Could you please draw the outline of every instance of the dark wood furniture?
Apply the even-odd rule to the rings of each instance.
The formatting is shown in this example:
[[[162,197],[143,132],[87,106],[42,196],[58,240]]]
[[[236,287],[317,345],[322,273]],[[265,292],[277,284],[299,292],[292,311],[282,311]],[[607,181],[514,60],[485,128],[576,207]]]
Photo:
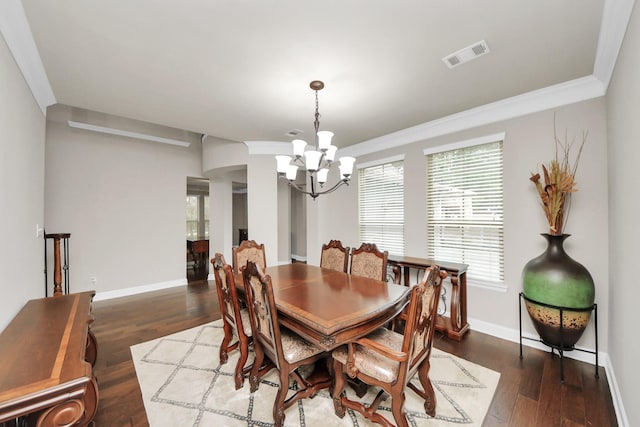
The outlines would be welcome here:
[[[49,234],[45,234],[45,266],[44,270],[45,276],[45,296],[48,296],[47,258],[46,254],[47,252],[46,243],[47,239],[53,239],[54,243],[54,286],[53,295],[55,296],[62,295],[63,293],[69,293],[69,260],[69,246],[68,241],[71,235],[70,233],[51,233]],[[63,241],[63,248],[64,264],[61,264],[61,253],[60,242]],[[64,270],[64,291],[62,286],[63,272]]]
[[[238,244],[242,243],[243,241],[248,240],[248,229],[244,228],[239,228],[238,231]]]
[[[320,389],[328,388],[332,380],[327,371],[314,370],[312,374],[304,378],[298,371],[298,367],[314,364],[327,356],[326,352],[288,329],[279,327],[278,316],[271,279],[254,263],[249,261],[243,271],[243,280],[248,303],[249,316],[254,339],[255,360],[250,376],[251,393],[255,392],[259,385],[259,368],[263,363],[266,355],[278,369],[279,375],[279,385],[273,407],[273,416],[276,427],[282,426],[285,418],[285,410],[302,398],[313,397]],[[297,383],[297,391],[287,398],[290,377]]]
[[[437,265],[449,275],[451,283],[450,310],[450,317],[439,315],[435,329],[445,334],[449,338],[460,341],[464,335],[470,329],[467,319],[467,271],[468,265],[464,264],[438,261],[413,257],[390,255],[388,261],[389,265],[391,265],[394,273],[394,282],[400,284],[403,277],[405,286],[410,286],[410,269],[424,270],[433,265]]]
[[[208,258],[209,250],[209,239],[201,239],[199,240],[194,240],[192,243],[192,256],[194,261],[200,266],[206,264],[206,259]]]
[[[331,350],[345,343],[363,336],[384,325],[399,314],[408,303],[409,289],[403,286],[301,263],[268,267],[264,272],[270,276],[273,285],[276,305],[280,324],[290,329],[324,350]],[[236,287],[242,281],[236,275]]]
[[[436,400],[432,384],[429,378],[430,360],[438,303],[442,280],[447,276],[436,265],[428,269],[421,283],[412,288],[404,335],[399,334],[385,328],[380,328],[365,337],[354,341],[333,351],[332,355],[335,380],[332,394],[336,414],[342,418],[345,414],[345,408],[350,408],[359,412],[368,419],[385,426],[394,426],[376,410],[387,392],[392,398],[391,406],[393,417],[398,427],[409,427],[408,422],[404,413],[405,390],[408,386],[425,400],[424,407],[428,415],[435,417]],[[361,403],[348,399],[344,391],[347,375],[351,378],[356,378],[367,384],[379,387],[380,391],[370,405],[366,406]],[[410,382],[417,371],[422,390]]]
[[[609,379],[604,367],[598,367],[600,379],[593,378],[593,364],[569,358],[564,359],[565,385],[557,381],[560,368],[557,357],[544,350],[524,346],[524,360],[517,359],[518,343],[501,339],[475,330],[459,342],[448,339],[442,334],[435,334],[433,346],[501,373],[500,380],[484,421],[484,426],[505,425],[534,425],[545,426],[560,425],[568,420],[576,426],[617,426]],[[95,419],[96,426],[131,427],[148,425],[140,390],[129,348],[133,345],[220,319],[216,290],[213,281],[204,280],[185,286],[174,287],[125,297],[93,302],[93,312],[96,319],[92,329],[100,344],[100,356],[93,371],[100,381],[100,402]],[[327,417],[335,416],[327,412]]]
[[[327,244],[322,244],[320,267],[344,272],[348,272],[348,267],[350,251],[350,247],[343,247],[343,246],[340,240],[332,240]]]
[[[266,258],[264,244],[258,244],[253,240],[243,240],[239,246],[232,249],[233,260],[233,269],[235,274],[240,273],[240,268],[246,265],[247,261],[251,261],[257,264],[263,271],[266,267]],[[239,283],[242,283],[241,279]]]
[[[386,280],[386,274],[388,254],[388,251],[381,252],[374,243],[363,243],[360,247],[352,251],[351,258],[350,273],[356,275],[384,281]]]
[[[21,419],[18,424],[34,425],[44,427],[63,426],[85,426],[89,424],[97,411],[98,399],[98,388],[92,371],[97,355],[97,343],[89,327],[93,320],[90,312],[94,291],[86,292],[32,300],[27,303],[0,335],[0,419],[0,423]]]
[[[213,269],[224,330],[224,337],[220,347],[220,363],[225,364],[228,360],[228,352],[238,349],[240,353],[234,372],[235,388],[239,389],[243,386],[244,380],[244,367],[247,361],[249,352],[249,345],[252,335],[247,309],[241,309],[238,298],[232,267],[226,263],[223,255],[217,252],[211,261]]]

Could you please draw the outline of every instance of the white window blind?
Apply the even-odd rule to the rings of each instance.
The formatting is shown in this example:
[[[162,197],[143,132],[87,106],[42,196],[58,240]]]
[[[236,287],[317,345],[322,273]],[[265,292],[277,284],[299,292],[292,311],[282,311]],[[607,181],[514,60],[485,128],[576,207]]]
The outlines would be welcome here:
[[[404,174],[402,161],[387,163],[363,168],[359,170],[359,228],[360,242],[375,243],[380,250],[386,250],[391,254],[404,255]]]
[[[427,155],[427,208],[428,254],[431,259],[469,264],[468,273],[470,280],[492,284],[502,284],[504,280],[503,185],[503,158],[502,141],[500,141]]]

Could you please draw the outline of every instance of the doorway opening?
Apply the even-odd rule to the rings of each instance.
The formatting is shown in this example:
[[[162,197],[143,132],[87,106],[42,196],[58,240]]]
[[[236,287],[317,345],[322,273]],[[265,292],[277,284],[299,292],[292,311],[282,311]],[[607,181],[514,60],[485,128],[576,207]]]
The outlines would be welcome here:
[[[247,184],[244,182],[234,182],[232,184],[233,199],[232,214],[232,230],[233,246],[238,246],[243,241],[248,239],[248,218],[247,195]]]
[[[203,280],[207,280],[209,269],[209,179],[205,178],[191,177],[187,177],[186,194],[186,274],[188,282]]]

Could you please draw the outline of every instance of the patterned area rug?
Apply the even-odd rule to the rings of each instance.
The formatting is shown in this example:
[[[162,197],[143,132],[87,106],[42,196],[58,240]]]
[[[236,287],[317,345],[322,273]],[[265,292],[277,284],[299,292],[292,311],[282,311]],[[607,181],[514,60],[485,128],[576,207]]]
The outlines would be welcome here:
[[[219,366],[219,347],[223,334],[221,320],[130,347],[149,422],[151,427],[273,426],[272,407],[278,385],[278,377],[273,370],[264,377],[257,392],[250,394],[248,380],[242,389],[235,391],[232,375],[237,359],[237,350],[231,353],[227,364]],[[494,394],[500,375],[493,371],[435,349],[431,357],[432,365],[430,375],[437,397],[436,418],[425,415],[421,399],[412,390],[407,390],[405,406],[411,426],[481,426]],[[285,426],[329,427],[334,426],[369,426],[374,425],[349,409],[343,420],[334,415],[333,403],[326,389],[312,399],[303,399],[286,411]],[[392,420],[389,399],[381,404],[385,416]],[[362,399],[370,403],[378,390],[372,390]],[[350,398],[356,398],[347,386]]]

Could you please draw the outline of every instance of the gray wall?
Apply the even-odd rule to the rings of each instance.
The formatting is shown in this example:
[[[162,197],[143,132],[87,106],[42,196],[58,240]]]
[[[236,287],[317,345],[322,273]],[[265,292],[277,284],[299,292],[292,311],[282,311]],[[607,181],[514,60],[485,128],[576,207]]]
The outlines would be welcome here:
[[[199,138],[194,134],[58,105],[48,110],[46,144],[46,187],[45,209],[48,232],[70,232],[70,287],[72,292],[95,289],[99,298],[101,293],[145,285],[166,286],[186,282],[185,235],[185,201],[187,176],[201,176],[201,150]],[[140,131],[158,136],[192,140],[191,148],[187,148],[71,128],[67,124],[67,119],[78,120],[83,119],[93,124]],[[92,276],[98,280],[94,285],[89,281]]]
[[[0,234],[4,242],[0,247],[0,294],[0,331],[4,328],[28,300],[44,296],[44,284],[43,267],[44,245],[43,238],[36,237],[36,224],[44,225],[44,166],[45,144],[45,118],[33,97],[3,38],[0,34]]]
[[[600,330],[609,336],[609,352],[612,365],[615,371],[621,396],[630,426],[640,425],[640,406],[636,405],[640,372],[637,365],[640,354],[640,342],[637,338],[637,326],[634,319],[640,292],[636,278],[635,264],[640,250],[640,228],[637,223],[640,216],[639,186],[640,180],[640,77],[640,11],[636,3],[607,95],[609,156],[609,191],[608,195],[610,215],[609,228],[609,255],[611,288],[609,306],[609,328]]]
[[[527,261],[543,252],[546,246],[545,241],[539,234],[549,231],[535,188],[529,180],[530,174],[538,169],[541,162],[546,162],[554,157],[553,118],[555,110],[559,131],[580,135],[583,129],[589,130],[589,136],[582,155],[576,177],[579,191],[575,194],[566,231],[572,235],[566,242],[565,246],[569,254],[588,268],[596,282],[596,301],[599,305],[600,351],[607,351],[607,344],[609,278],[608,255],[607,172],[606,115],[604,98],[600,98],[547,111],[537,113],[407,145],[375,154],[358,157],[358,162],[363,163],[404,154],[405,186],[405,255],[425,258],[427,254],[426,221],[426,162],[423,149],[505,132],[504,149],[505,253],[505,289],[499,290],[474,286],[473,277],[469,277],[468,310],[472,329],[481,330],[513,339],[517,337],[518,325],[518,295],[521,290],[521,271]],[[357,179],[355,176],[349,187],[340,189],[318,203],[317,219],[320,242],[335,238],[352,247],[359,246],[358,235]],[[593,321],[578,345],[594,349]],[[524,325],[529,333],[536,334],[528,320]]]

